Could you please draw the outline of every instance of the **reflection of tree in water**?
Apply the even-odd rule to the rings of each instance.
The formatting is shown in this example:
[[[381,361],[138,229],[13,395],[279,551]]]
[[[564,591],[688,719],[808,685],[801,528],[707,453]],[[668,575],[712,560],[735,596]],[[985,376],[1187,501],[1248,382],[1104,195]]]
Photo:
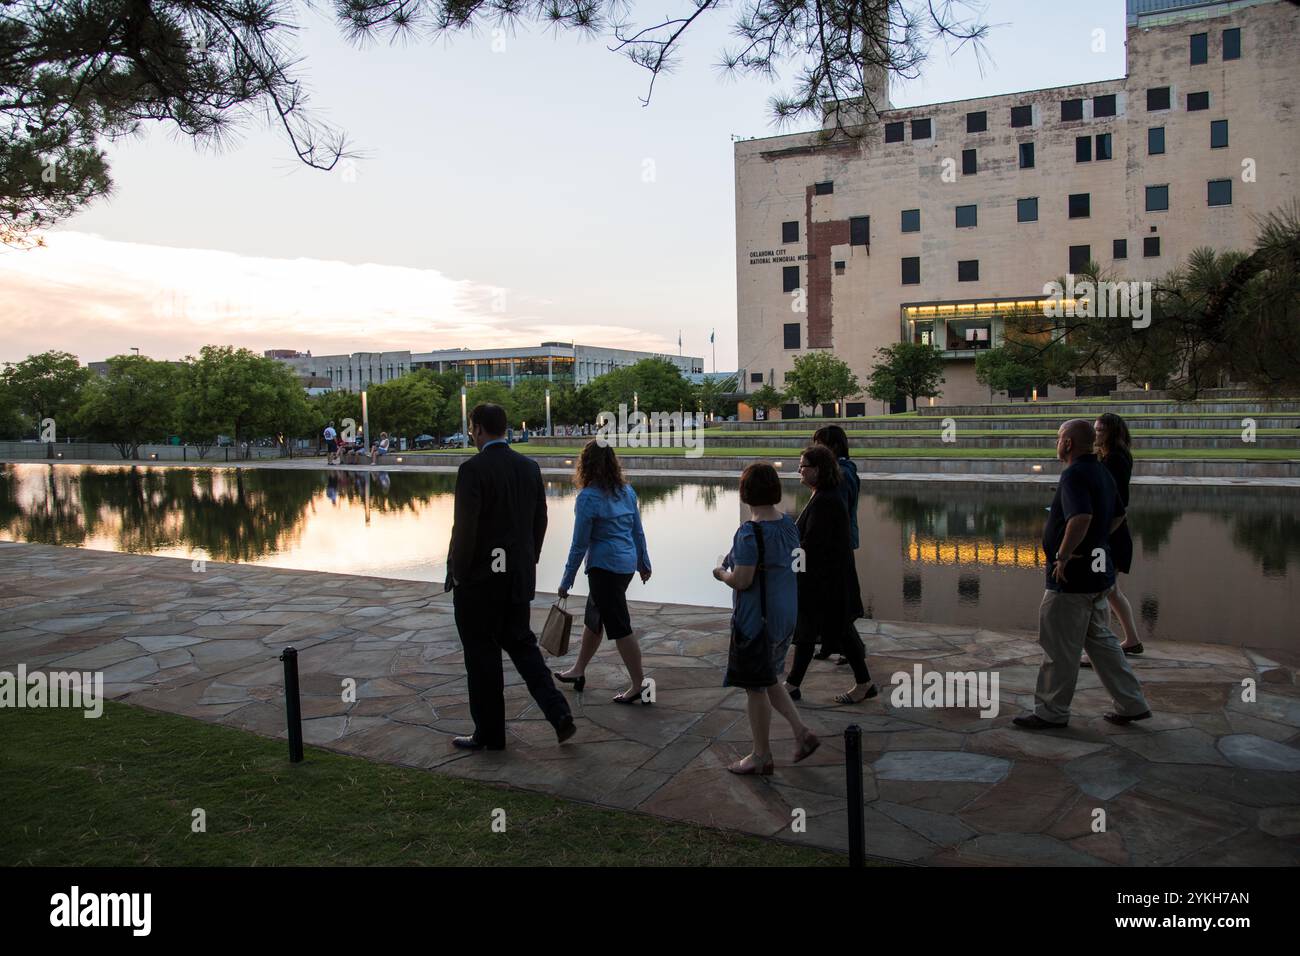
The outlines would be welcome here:
[[[213,560],[238,562],[251,560],[279,550],[300,538],[310,502],[321,492],[324,476],[320,474],[264,469],[234,469],[221,474],[221,480],[214,480],[214,472],[199,472],[199,481],[189,480],[189,494],[174,503],[180,514],[180,538],[189,548],[205,551]]]
[[[1168,543],[1172,528],[1182,515],[1182,511],[1152,508],[1145,504],[1139,508],[1131,508],[1127,516],[1131,534],[1135,543],[1141,547],[1141,556],[1146,557],[1156,557],[1162,546]]]
[[[1294,512],[1282,512],[1271,514],[1260,512],[1250,512],[1243,514],[1229,515],[1216,515],[1221,520],[1232,522],[1232,539],[1238,550],[1250,553],[1260,564],[1265,575],[1269,577],[1281,577],[1287,574],[1290,559],[1300,560],[1300,520]]]
[[[390,474],[384,471],[333,471],[326,474],[324,482],[318,482],[316,487],[333,482],[340,497],[352,502],[365,503],[368,485],[370,510],[382,513],[398,513],[408,510],[418,515],[420,505],[426,505],[435,497],[454,494],[456,476],[448,474],[423,474],[410,472]]]
[[[0,466],[0,526],[12,539],[30,543],[75,546],[82,545],[88,536],[75,490],[75,476],[70,470],[53,466],[10,465]],[[37,498],[34,504],[26,506],[19,500],[23,485],[38,481],[44,486],[44,495]]]

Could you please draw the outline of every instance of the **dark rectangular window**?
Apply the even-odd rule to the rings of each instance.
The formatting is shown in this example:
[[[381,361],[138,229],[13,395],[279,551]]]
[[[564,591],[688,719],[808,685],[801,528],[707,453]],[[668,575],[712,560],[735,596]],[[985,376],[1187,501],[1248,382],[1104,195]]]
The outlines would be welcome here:
[[[1092,138],[1089,136],[1076,137],[1076,163],[1090,162],[1092,159]]]
[[[799,221],[782,222],[782,243],[797,243],[799,240]]]
[[[814,195],[827,195],[833,193],[833,181],[826,181],[814,184]]]
[[[987,113],[983,111],[967,113],[967,133],[974,133],[983,132],[987,130]]]
[[[1090,215],[1090,194],[1085,193],[1081,194],[1070,194],[1068,198],[1068,210],[1069,218],[1088,218]]]
[[[905,233],[916,232],[920,231],[920,209],[906,209],[901,211],[901,231]]]
[[[850,245],[855,246],[865,246],[869,245],[869,217],[851,217],[849,221],[850,227]]]
[[[962,151],[962,169],[963,175],[972,175],[976,173],[977,169],[977,151],[974,149],[966,149]]]
[[[1148,153],[1151,155],[1161,154],[1165,153],[1165,131],[1164,127],[1154,127],[1148,129]]]
[[[1230,28],[1223,31],[1222,39],[1223,41],[1223,60],[1234,60],[1240,58],[1241,54],[1240,28]]]
[[[956,206],[955,226],[960,227],[972,227],[977,226],[977,205]]]
[[[1208,91],[1202,91],[1187,94],[1187,111],[1197,111],[1208,110],[1210,103]]]
[[[1169,209],[1169,185],[1159,185],[1157,186],[1146,186],[1146,192],[1145,207],[1146,211],[1163,211]]]
[[[1062,122],[1079,120],[1083,119],[1083,101],[1081,98],[1061,100],[1061,118]]]
[[[1156,236],[1152,237],[1144,237],[1143,242],[1143,255],[1148,258],[1160,256],[1161,250],[1160,237]]]
[[[762,372],[750,372],[750,383],[753,384],[757,383],[759,384],[763,383],[764,379]]]
[[[1158,88],[1152,88],[1147,90],[1147,111],[1153,111],[1169,110],[1171,104],[1170,93],[1170,87],[1160,87]]]
[[[1107,117],[1115,116],[1117,111],[1116,94],[1108,94],[1093,97],[1093,112],[1094,118]]]
[[[800,323],[784,323],[784,348],[788,350],[795,350],[800,349],[801,345]]]
[[[979,260],[963,260],[958,262],[958,281],[964,282],[979,281]]]
[[[1207,205],[1213,206],[1232,205],[1232,179],[1227,179],[1209,181],[1207,185]]]
[[[1068,271],[1072,274],[1078,274],[1083,272],[1091,260],[1090,245],[1076,245],[1069,247],[1069,256]]]
[[[886,123],[884,129],[884,141],[887,143],[900,142],[904,141],[905,135],[905,123],[901,122],[894,122]]]
[[[905,257],[901,259],[901,281],[903,285],[920,284],[920,257]]]
[[[931,119],[915,119],[911,121],[911,134],[913,140],[931,138],[932,132]]]
[[[789,293],[800,288],[800,266],[785,266],[783,269],[783,293]]]
[[[1190,64],[1195,65],[1206,64],[1208,61],[1208,33],[1197,33],[1190,36]]]
[[[1229,146],[1229,131],[1228,120],[1219,120],[1217,121],[1211,121],[1210,127],[1211,137],[1211,148],[1223,148]]]
[[[1038,201],[1037,197],[1017,199],[1017,222],[1034,222],[1038,221]]]
[[[1011,107],[1011,114],[1010,125],[1013,127],[1023,127],[1032,125],[1032,106],[1027,105]]]
[[[1116,260],[1123,260],[1127,258],[1127,239],[1115,239],[1113,243],[1112,257]]]
[[[846,268],[846,262],[842,260],[835,260],[834,265],[835,275],[844,275]]]
[[[1096,137],[1096,143],[1095,156],[1098,161],[1111,160],[1113,157],[1112,138],[1112,134],[1098,134]]]
[[[1035,151],[1033,142],[1025,142],[1019,144],[1019,164],[1020,168],[1033,168],[1035,164]]]

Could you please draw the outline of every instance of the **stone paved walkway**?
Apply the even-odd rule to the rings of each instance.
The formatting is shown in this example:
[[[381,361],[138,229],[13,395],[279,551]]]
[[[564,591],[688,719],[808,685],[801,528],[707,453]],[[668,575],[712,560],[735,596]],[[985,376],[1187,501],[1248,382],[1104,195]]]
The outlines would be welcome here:
[[[974,711],[895,708],[886,694],[861,706],[831,707],[828,699],[848,682],[844,668],[816,662],[804,687],[803,712],[827,742],[811,759],[792,767],[787,727],[776,721],[777,772],[772,778],[735,778],[724,766],[750,748],[742,693],[719,686],[727,648],[727,613],[716,609],[633,603],[649,674],[657,681],[658,705],[628,708],[607,702],[626,682],[614,651],[605,646],[589,671],[587,693],[574,705],[580,733],[561,748],[507,663],[510,750],[466,755],[450,747],[450,736],[470,731],[462,661],[447,595],[425,583],[212,563],[200,574],[183,560],[1,542],[0,669],[102,670],[111,698],[274,736],[284,735],[280,650],[291,644],[299,649],[305,738],[311,744],[373,759],[840,850],[847,846],[842,730],[855,721],[863,727],[868,852],[892,860],[931,864],[1296,865],[1300,860],[1300,656],[1280,661],[1231,647],[1153,642],[1135,663],[1157,716],[1123,730],[1099,719],[1110,703],[1093,673],[1083,672],[1070,729],[1036,734],[1013,729],[1009,720],[1029,707],[1040,652],[1031,634],[861,621],[877,682],[921,662],[927,670],[997,670],[1001,679],[1001,714],[989,720]],[[807,811],[807,833],[790,832],[794,809]],[[342,702],[342,680],[357,680],[357,702]],[[1243,679],[1259,685],[1255,703],[1240,700]],[[1092,832],[1095,808],[1106,810],[1106,833]],[[549,601],[538,598],[534,620],[539,627]]]

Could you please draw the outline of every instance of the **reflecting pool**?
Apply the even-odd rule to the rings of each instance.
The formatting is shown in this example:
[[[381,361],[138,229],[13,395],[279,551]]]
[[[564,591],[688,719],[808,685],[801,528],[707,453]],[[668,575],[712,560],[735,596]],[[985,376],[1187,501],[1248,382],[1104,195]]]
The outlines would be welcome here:
[[[453,474],[11,464],[0,467],[0,539],[439,582],[444,579],[453,508]],[[1295,647],[1300,590],[1295,587],[1300,561],[1300,492],[1284,489],[1134,485],[1130,512],[1136,546],[1133,574],[1122,579],[1145,637],[1280,648]],[[994,628],[1034,628],[1045,569],[1039,541],[1052,486],[892,481],[864,484],[858,512],[862,543],[857,559],[864,599],[872,617]],[[635,478],[655,574],[646,585],[635,579],[628,594],[632,599],[714,605],[729,605],[729,592],[709,573],[743,517],[735,480]],[[539,588],[555,590],[567,555],[576,490],[570,482],[547,481],[550,524],[539,569]],[[806,491],[788,484],[783,507],[793,513],[807,501]],[[574,593],[585,591],[581,574]]]

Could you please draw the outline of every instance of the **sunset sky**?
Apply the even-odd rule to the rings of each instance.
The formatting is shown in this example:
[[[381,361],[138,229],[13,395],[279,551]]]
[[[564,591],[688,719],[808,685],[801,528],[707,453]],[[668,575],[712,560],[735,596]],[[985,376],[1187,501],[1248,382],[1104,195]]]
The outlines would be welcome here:
[[[546,339],[675,352],[680,328],[686,354],[703,355],[713,369],[708,333],[716,327],[718,368],[736,367],[733,136],[773,136],[766,100],[784,84],[720,77],[716,65],[737,10],[730,6],[693,25],[679,70],[658,80],[650,107],[640,105],[649,74],[606,48],[608,41],[521,31],[496,52],[489,32],[450,41],[350,47],[321,11],[303,11],[298,46],[313,105],[325,119],[345,129],[360,158],[327,174],[300,165],[281,133],[251,118],[236,141],[214,153],[157,126],[109,147],[115,194],[48,235],[42,250],[0,250],[0,308],[5,328],[0,362],[57,347],[90,362],[137,347],[155,358],[179,358],[209,343],[331,352],[534,345]],[[990,0],[990,63],[982,79],[972,53],[937,50],[923,80],[890,91],[896,106],[936,102],[1122,76],[1124,68],[1124,0],[1074,7],[1023,0]],[[1092,52],[1093,30],[1106,30],[1105,52]],[[663,12],[641,4],[644,17]]]

